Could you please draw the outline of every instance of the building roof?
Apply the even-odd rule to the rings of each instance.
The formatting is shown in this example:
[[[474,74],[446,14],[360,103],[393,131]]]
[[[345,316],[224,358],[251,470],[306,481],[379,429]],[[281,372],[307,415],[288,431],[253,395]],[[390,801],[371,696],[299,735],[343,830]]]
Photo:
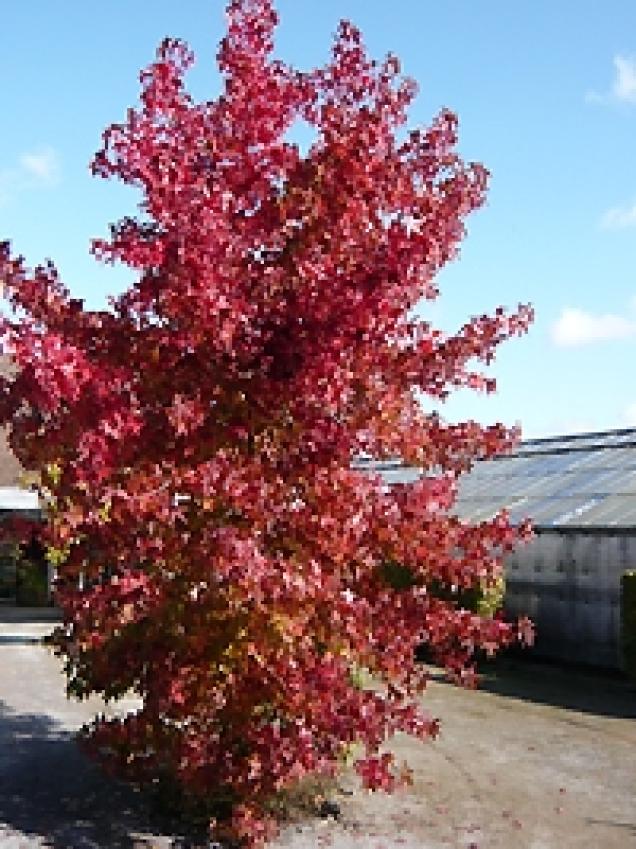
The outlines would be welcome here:
[[[10,449],[7,438],[7,432],[5,428],[0,428],[0,487],[15,487],[19,485],[23,470],[19,462]]]
[[[370,473],[379,473],[386,484],[390,486],[396,484],[406,484],[411,483],[421,477],[422,473],[420,469],[413,467],[405,466],[400,459],[389,459],[378,461],[366,456],[357,458],[352,461],[352,468]]]
[[[16,487],[8,487],[0,486],[0,511],[12,511],[16,510],[23,511],[35,511],[39,510],[39,502],[38,493],[33,490]]]
[[[470,472],[461,476],[458,485],[458,497],[452,512],[464,520],[474,522],[486,520],[503,508],[508,509],[513,524],[529,517],[537,529],[591,529],[595,528],[636,529],[636,428],[527,440],[521,443],[513,454],[476,462]],[[421,471],[367,460],[364,464],[369,470],[379,471],[389,484],[417,479]]]

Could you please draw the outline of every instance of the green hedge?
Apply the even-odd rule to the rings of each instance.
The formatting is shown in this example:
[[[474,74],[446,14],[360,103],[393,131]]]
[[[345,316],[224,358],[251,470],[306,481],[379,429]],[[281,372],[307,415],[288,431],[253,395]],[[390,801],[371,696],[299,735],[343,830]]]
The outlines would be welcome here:
[[[18,606],[30,606],[34,607],[47,606],[49,602],[48,595],[48,584],[47,577],[40,564],[36,564],[26,559],[21,559],[17,565],[16,596],[16,602]]]
[[[501,574],[490,586],[483,582],[481,586],[465,590],[460,591],[458,595],[459,606],[475,612],[484,617],[492,618],[497,611],[500,610],[503,605],[505,593],[505,578]]]
[[[621,644],[624,670],[636,680],[636,571],[630,571],[623,574],[621,581]]]
[[[429,588],[433,595],[443,599],[456,601],[459,607],[472,611],[484,617],[492,617],[503,605],[505,593],[505,577],[501,574],[490,586],[484,581],[481,586],[460,590],[454,593],[447,587],[434,582]],[[401,590],[409,588],[415,584],[411,570],[396,561],[388,561],[382,564],[381,573],[383,579],[392,589]]]

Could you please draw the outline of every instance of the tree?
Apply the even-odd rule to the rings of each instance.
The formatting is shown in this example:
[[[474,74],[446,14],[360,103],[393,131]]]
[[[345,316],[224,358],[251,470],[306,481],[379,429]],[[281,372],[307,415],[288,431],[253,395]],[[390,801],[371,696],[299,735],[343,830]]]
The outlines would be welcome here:
[[[450,338],[407,314],[421,298],[436,298],[435,274],[457,251],[465,217],[484,201],[488,172],[456,155],[457,117],[444,110],[428,128],[396,138],[416,89],[391,55],[381,64],[368,59],[355,26],[341,22],[327,67],[303,74],[271,58],[275,13],[269,0],[233,0],[228,7],[229,28],[217,54],[225,85],[217,101],[194,103],[182,81],[194,57],[181,41],[166,39],[141,77],[141,104],[107,130],[92,164],[94,175],[118,178],[142,191],[139,216],[122,218],[91,250],[104,262],[123,262],[136,271],[136,282],[103,311],[88,311],[62,284],[51,262],[31,272],[2,245],[0,275],[14,314],[2,320],[3,346],[19,368],[15,380],[3,379],[0,419],[12,426],[11,445],[26,469],[39,472],[49,517],[42,536],[59,575],[56,591],[66,621],[57,638],[72,695],[119,697],[131,688],[143,698],[143,708],[122,722],[97,719],[85,739],[107,764],[140,781],[168,774],[192,797],[206,799],[220,823],[251,846],[273,831],[268,805],[277,792],[307,773],[334,772],[351,743],[363,746],[355,766],[368,788],[391,790],[401,778],[395,766],[377,747],[398,729],[423,739],[436,735],[438,724],[418,706],[427,671],[414,663],[414,648],[424,639],[452,674],[468,678],[474,648],[495,649],[522,636],[525,626],[471,613],[438,588],[470,588],[498,578],[504,553],[530,534],[529,526],[511,527],[505,513],[473,527],[450,516],[457,476],[475,461],[509,449],[519,434],[502,426],[450,425],[423,412],[416,394],[441,399],[455,386],[494,390],[494,382],[468,367],[473,358],[490,361],[499,342],[528,328],[531,307],[474,318]],[[350,465],[358,452],[402,458],[429,471],[419,483],[388,492]],[[297,119],[314,127],[317,139],[305,157],[286,135]],[[385,689],[365,689],[355,674],[363,666]],[[396,561],[410,578],[394,584],[385,565]]]

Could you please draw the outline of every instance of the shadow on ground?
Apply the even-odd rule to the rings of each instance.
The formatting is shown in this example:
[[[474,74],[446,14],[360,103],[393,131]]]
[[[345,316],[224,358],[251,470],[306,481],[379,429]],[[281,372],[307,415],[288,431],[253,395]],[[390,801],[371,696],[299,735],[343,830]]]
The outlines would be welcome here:
[[[153,811],[147,796],[107,777],[81,753],[70,734],[46,716],[34,714],[15,714],[0,701],[0,823],[11,832],[23,835],[19,845],[45,845],[55,849],[138,849],[143,846],[171,849],[191,847],[202,844],[182,835],[167,837],[160,812]],[[143,835],[165,835],[144,841]],[[6,839],[0,830],[0,843]]]
[[[622,830],[627,836],[636,837],[636,823],[617,822],[612,820],[596,819],[587,817],[587,823],[595,825],[603,825]]]
[[[616,674],[580,668],[566,667],[547,662],[503,657],[480,664],[480,689],[507,697],[601,716],[619,718],[636,718],[636,688],[634,684]]]
[[[33,608],[27,607],[21,607],[0,603],[0,623],[22,624],[33,623],[41,624],[50,622],[54,624],[62,621],[62,616],[61,612],[58,608],[50,606]]]

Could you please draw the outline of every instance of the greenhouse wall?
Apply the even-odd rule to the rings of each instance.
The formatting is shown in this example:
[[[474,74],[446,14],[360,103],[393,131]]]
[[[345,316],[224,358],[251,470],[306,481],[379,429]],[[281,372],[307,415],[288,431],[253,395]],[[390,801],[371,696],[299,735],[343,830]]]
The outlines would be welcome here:
[[[506,575],[507,585],[505,607],[508,616],[527,615],[535,622],[537,635],[534,652],[538,656],[611,668],[621,668],[620,641],[620,585],[622,573],[636,566],[636,536],[623,532],[574,530],[537,530],[536,538],[510,555],[506,561]]]

